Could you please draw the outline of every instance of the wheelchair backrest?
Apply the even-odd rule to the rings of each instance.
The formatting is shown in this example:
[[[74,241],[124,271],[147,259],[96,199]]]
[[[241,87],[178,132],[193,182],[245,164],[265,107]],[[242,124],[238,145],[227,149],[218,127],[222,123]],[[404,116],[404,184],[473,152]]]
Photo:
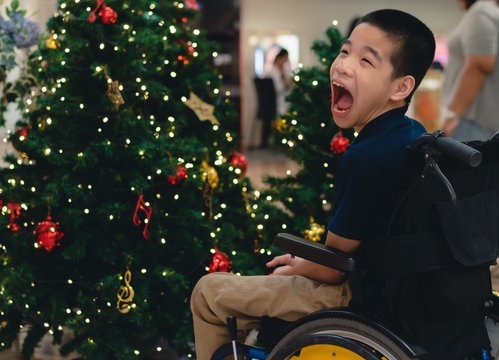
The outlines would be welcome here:
[[[407,166],[406,191],[401,194],[401,202],[385,237],[362,244],[361,255],[367,267],[367,275],[364,281],[363,302],[375,310],[381,318],[395,326],[414,342],[422,345],[429,353],[420,359],[461,359],[475,351],[487,347],[489,342],[483,320],[483,305],[491,293],[489,266],[499,257],[497,204],[499,189],[499,141],[491,141],[468,144],[482,152],[483,158],[480,166],[472,168],[442,154],[438,161],[440,168],[452,185],[457,196],[456,203],[449,202],[449,193],[440,180],[432,176],[421,177],[424,159],[421,153],[407,153]]]

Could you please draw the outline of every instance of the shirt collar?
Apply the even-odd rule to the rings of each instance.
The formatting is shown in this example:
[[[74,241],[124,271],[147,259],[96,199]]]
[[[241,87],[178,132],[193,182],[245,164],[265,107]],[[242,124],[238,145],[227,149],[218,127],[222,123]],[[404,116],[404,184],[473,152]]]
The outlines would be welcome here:
[[[353,143],[357,143],[369,137],[374,132],[386,123],[389,119],[397,119],[403,117],[408,109],[408,104],[398,108],[392,109],[380,115],[366,124],[360,132],[356,138]]]

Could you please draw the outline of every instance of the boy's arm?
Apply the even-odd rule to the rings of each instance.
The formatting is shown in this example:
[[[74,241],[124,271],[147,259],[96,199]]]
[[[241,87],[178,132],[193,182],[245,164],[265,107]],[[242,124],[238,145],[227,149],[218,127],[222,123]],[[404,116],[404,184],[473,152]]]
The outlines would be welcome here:
[[[331,283],[339,283],[343,281],[344,275],[341,271],[318,264],[305,259],[296,257],[292,258],[288,253],[287,255],[277,256],[266,265],[269,267],[274,267],[279,266],[271,273],[274,275],[300,275],[316,281]],[[326,242],[326,246],[330,246],[342,251],[350,253],[355,251],[360,246],[360,241],[345,238],[328,231]]]

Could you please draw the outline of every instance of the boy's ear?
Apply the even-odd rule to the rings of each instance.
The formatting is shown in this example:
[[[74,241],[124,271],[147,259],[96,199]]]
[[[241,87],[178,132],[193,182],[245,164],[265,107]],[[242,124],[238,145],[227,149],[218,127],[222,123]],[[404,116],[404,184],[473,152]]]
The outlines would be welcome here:
[[[402,100],[408,97],[413,90],[415,86],[415,81],[414,77],[410,75],[407,75],[402,77],[395,79],[394,84],[394,88],[391,95],[390,99],[393,101],[397,101]]]

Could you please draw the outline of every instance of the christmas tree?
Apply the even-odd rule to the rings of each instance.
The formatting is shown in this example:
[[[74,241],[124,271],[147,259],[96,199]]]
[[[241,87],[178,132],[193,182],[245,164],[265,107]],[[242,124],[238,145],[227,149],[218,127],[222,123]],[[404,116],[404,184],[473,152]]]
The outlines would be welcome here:
[[[261,262],[254,252],[257,227],[252,222],[248,198],[249,184],[244,175],[247,163],[239,152],[238,121],[230,101],[220,91],[222,79],[210,65],[213,54],[213,45],[206,42],[203,32],[191,25],[199,7],[196,1],[106,0],[60,0],[55,14],[48,22],[48,34],[41,41],[31,69],[36,78],[39,90],[24,100],[29,106],[10,139],[18,152],[7,157],[10,165],[0,173],[2,209],[0,232],[2,250],[0,305],[0,347],[9,348],[21,330],[28,332],[22,347],[23,358],[28,359],[44,334],[50,334],[58,344],[66,330],[73,335],[61,348],[62,355],[75,351],[86,359],[155,359],[166,348],[157,342],[165,338],[179,353],[192,351],[187,345],[192,338],[189,295],[197,279],[209,271],[231,271],[249,274],[261,271]]]
[[[334,198],[334,177],[341,157],[354,137],[353,129],[344,130],[337,127],[332,118],[331,111],[331,95],[329,70],[340,50],[343,38],[337,27],[329,27],[326,32],[326,39],[314,42],[312,49],[318,57],[319,65],[308,68],[299,68],[294,77],[294,83],[290,94],[287,98],[290,104],[289,111],[277,120],[276,131],[272,142],[287,156],[298,163],[300,169],[296,174],[288,173],[286,177],[268,177],[265,181],[270,187],[261,193],[257,218],[261,221],[260,231],[262,246],[272,249],[270,242],[276,232],[287,232],[315,241],[325,240],[327,224],[331,215],[331,205]]]

